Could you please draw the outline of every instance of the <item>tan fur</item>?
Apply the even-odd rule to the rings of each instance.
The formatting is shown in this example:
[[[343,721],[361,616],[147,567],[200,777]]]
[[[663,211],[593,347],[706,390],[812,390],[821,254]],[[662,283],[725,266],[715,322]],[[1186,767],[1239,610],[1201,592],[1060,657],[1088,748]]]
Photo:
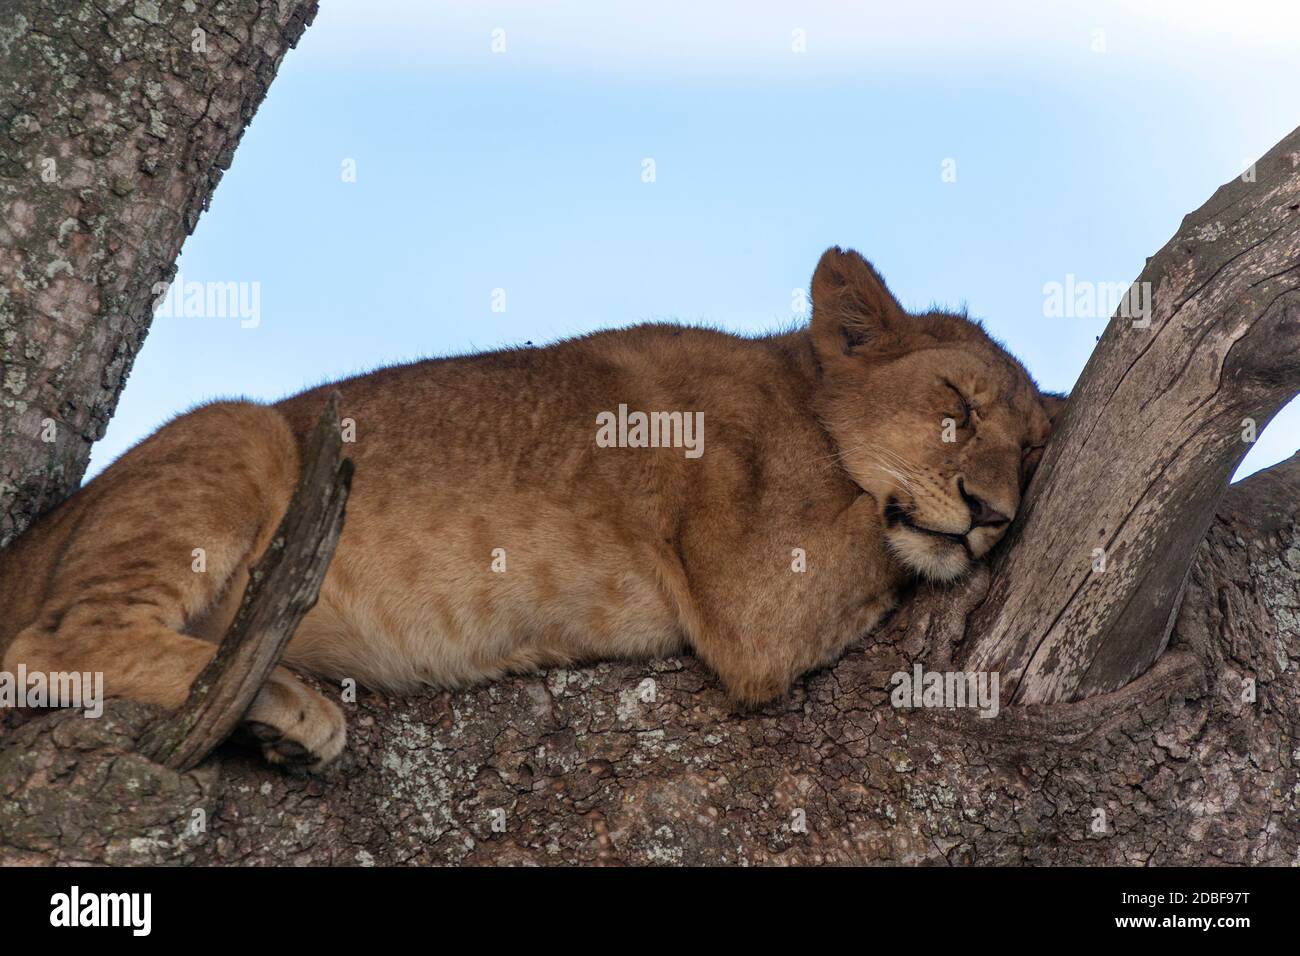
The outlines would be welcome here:
[[[392,367],[301,394],[273,406],[219,401],[181,416],[135,447],[0,555],[0,639],[5,669],[103,671],[107,693],[177,707],[231,618],[248,573],[281,517],[297,478],[299,453],[330,387],[341,390],[344,416],[355,423],[355,477],[345,528],[319,600],[289,645],[285,664],[384,691],[459,686],[519,671],[605,658],[649,658],[694,649],[738,701],[760,703],[784,693],[802,673],[832,661],[887,614],[910,575],[955,579],[1003,535],[1005,519],[974,528],[973,514],[1010,519],[1050,426],[1042,398],[1020,365],[963,316],[905,313],[862,257],[832,249],[814,275],[812,325],[786,334],[750,339],[702,329],[647,325],[531,348]],[[339,709],[281,669],[247,715],[269,758],[328,762],[342,749],[345,729]],[[598,448],[596,416],[623,403],[631,410],[704,412],[704,454],[692,460],[679,448]],[[192,570],[196,547],[206,552],[206,572]],[[952,417],[957,441],[942,441],[945,417]],[[806,571],[795,571],[797,548],[806,556]]]

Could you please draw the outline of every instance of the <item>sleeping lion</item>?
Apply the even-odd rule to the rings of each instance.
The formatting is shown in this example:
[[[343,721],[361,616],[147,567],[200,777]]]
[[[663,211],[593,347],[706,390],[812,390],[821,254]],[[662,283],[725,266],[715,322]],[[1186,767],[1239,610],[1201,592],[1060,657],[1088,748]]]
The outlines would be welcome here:
[[[301,454],[330,389],[339,390],[355,476],[344,529],[317,603],[287,646],[286,665],[395,694],[425,685],[452,688],[538,668],[611,658],[653,658],[691,650],[715,672],[733,699],[754,705],[784,694],[803,673],[831,662],[881,621],[910,577],[956,580],[997,543],[1014,517],[1061,400],[1042,393],[1019,363],[966,317],[943,312],[907,313],[863,257],[834,247],[823,255],[813,277],[811,323],[794,331],[756,338],[661,323],[603,332],[553,344],[389,367],[266,405],[239,400],[208,403],[168,423],[33,526],[0,556],[0,644],[4,670],[103,672],[106,694],[177,708],[238,607],[251,565],[266,548],[296,486]],[[268,760],[322,767],[342,752],[347,732],[341,708],[280,666],[245,716]]]

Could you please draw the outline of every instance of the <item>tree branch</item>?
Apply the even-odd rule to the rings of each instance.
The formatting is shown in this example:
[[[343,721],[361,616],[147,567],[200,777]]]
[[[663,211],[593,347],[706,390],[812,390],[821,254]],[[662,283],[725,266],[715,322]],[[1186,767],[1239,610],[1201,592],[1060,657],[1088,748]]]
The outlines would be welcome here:
[[[1258,432],[1300,388],[1300,134],[1297,129],[1242,176],[1221,188],[1147,264],[1136,287],[1151,312],[1130,318],[1121,306],[1087,364],[1013,528],[993,567],[988,597],[967,623],[966,670],[1000,672],[1004,699],[1025,704],[1070,701],[1115,690],[1147,670],[1165,647],[1196,547],[1203,538],[1231,476]]]
[[[152,712],[130,701],[109,701],[102,718],[90,721],[72,709],[22,720],[14,709],[0,709],[0,864],[476,865],[975,864],[988,865],[1293,865],[1300,856],[1300,817],[1294,811],[1300,769],[1290,755],[1300,743],[1300,688],[1292,663],[1300,651],[1300,469],[1300,456],[1231,487],[1198,555],[1172,648],[1146,675],[1117,692],[1070,704],[1008,708],[988,720],[969,708],[891,707],[892,674],[930,661],[926,647],[913,651],[902,619],[942,621],[954,596],[936,587],[905,603],[894,620],[829,668],[799,680],[789,698],[740,712],[697,658],[611,662],[514,676],[452,692],[429,690],[396,698],[362,690],[347,710],[350,746],[322,777],[285,774],[250,751],[232,748],[188,774],[160,768],[135,752],[136,731]]]
[[[343,459],[339,414],[339,393],[332,392],[309,444],[296,491],[268,549],[250,570],[250,578],[240,607],[214,658],[195,680],[186,703],[176,713],[160,721],[144,735],[139,749],[154,761],[180,771],[194,767],[236,728],[303,618],[315,604],[342,529],[353,468],[351,459]]]

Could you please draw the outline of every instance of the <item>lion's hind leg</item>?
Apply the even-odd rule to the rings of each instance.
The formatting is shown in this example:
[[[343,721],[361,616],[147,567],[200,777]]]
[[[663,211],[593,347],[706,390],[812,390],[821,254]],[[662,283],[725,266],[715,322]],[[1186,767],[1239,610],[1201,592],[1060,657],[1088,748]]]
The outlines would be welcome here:
[[[103,674],[103,695],[131,699],[175,709],[186,699],[191,683],[215,653],[214,644],[184,633],[187,624],[225,598],[230,587],[242,584],[248,564],[264,551],[291,497],[298,471],[296,443],[286,421],[273,409],[241,401],[207,405],[173,422],[119,460],[64,507],[78,508],[47,579],[36,616],[16,635],[4,654],[4,669],[13,673],[21,663],[30,672]],[[271,761],[322,764],[341,752],[346,733],[339,708],[279,668],[256,697],[246,719]],[[40,522],[28,534],[41,534]]]

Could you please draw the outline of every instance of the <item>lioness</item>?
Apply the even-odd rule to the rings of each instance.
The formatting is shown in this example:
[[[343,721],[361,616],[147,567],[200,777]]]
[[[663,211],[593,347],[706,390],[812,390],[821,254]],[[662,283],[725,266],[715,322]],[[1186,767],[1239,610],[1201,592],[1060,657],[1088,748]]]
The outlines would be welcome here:
[[[863,257],[833,247],[816,265],[810,326],[758,339],[671,325],[645,325],[529,348],[396,366],[308,391],[271,406],[242,401],[208,403],[170,422],[39,521],[0,557],[0,639],[5,670],[104,672],[106,694],[177,708],[234,614],[253,563],[266,547],[296,485],[301,451],[331,387],[339,390],[356,439],[344,447],[357,466],[345,527],[318,602],[287,647],[287,665],[394,693],[427,684],[454,687],[540,667],[606,658],[648,658],[693,649],[738,701],[757,704],[783,694],[802,673],[832,661],[885,616],[909,575],[953,581],[1001,539],[1048,436],[1053,401],[975,322],[946,312],[906,313]],[[341,709],[280,667],[246,714],[268,760],[322,766],[345,746]],[[627,427],[628,411],[682,413],[652,441]],[[692,447],[671,447],[683,420],[702,425]]]

